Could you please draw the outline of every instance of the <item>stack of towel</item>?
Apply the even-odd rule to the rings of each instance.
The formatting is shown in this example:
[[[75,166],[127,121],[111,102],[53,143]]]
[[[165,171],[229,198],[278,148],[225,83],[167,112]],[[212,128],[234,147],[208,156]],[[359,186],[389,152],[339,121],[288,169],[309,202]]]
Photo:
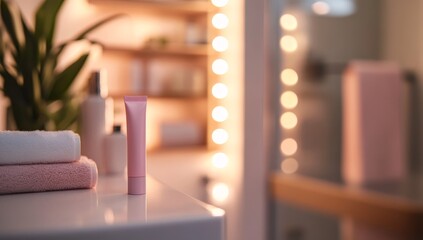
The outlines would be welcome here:
[[[80,155],[80,139],[78,135],[71,131],[58,131],[54,132],[44,131],[33,131],[29,132],[19,131],[4,131],[0,133],[0,194],[27,192],[35,192],[55,190],[75,189],[84,188],[91,188],[95,186],[97,181],[97,167],[95,162],[85,157]]]

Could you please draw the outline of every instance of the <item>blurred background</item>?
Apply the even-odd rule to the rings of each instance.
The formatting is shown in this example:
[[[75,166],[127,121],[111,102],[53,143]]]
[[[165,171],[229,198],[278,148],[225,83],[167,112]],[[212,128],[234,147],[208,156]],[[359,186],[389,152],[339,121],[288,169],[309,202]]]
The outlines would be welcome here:
[[[91,57],[71,88],[83,98],[88,94],[84,88],[92,70],[101,68],[107,71],[106,97],[113,100],[113,117],[110,121],[125,128],[123,95],[147,95],[149,99],[147,117],[148,174],[189,195],[222,208],[227,212],[227,239],[280,239],[284,240],[325,239],[421,239],[422,194],[423,154],[420,146],[423,142],[421,82],[423,71],[423,45],[421,29],[423,2],[418,0],[270,0],[266,1],[244,0],[73,0],[66,1],[58,19],[56,41],[64,41],[78,34],[78,29],[106,16],[117,13],[126,14],[89,35],[90,39],[102,43],[97,45],[77,44],[66,50],[62,63],[88,49]],[[346,70],[353,60],[389,61],[396,64],[401,71],[399,108],[393,111],[402,119],[401,124],[380,130],[400,139],[403,155],[392,160],[406,169],[399,178],[350,184],[342,169],[344,163],[343,96],[350,92],[342,88]],[[28,22],[33,22],[33,13],[41,1],[15,0]],[[0,101],[0,129],[9,128],[6,119],[7,99],[3,97]],[[396,127],[400,127],[399,136],[389,134]],[[376,100],[379,90],[376,86],[373,94]],[[372,145],[377,149],[384,148],[377,142]],[[385,165],[382,159],[376,166]]]

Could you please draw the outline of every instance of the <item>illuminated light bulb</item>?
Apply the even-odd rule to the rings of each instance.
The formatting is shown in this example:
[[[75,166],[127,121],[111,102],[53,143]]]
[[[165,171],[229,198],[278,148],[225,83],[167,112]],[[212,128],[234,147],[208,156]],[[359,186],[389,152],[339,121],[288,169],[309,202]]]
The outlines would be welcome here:
[[[215,153],[212,158],[212,163],[214,167],[219,168],[221,169],[226,167],[228,163],[228,157],[225,153],[219,152],[217,153]]]
[[[281,152],[286,156],[288,156],[292,155],[296,153],[298,148],[297,142],[293,139],[291,138],[287,138],[282,141],[280,148],[281,148]]]
[[[287,112],[283,113],[280,119],[280,123],[282,127],[286,129],[290,129],[294,128],[297,124],[298,120],[297,121],[297,117],[294,113],[290,112]]]
[[[296,172],[298,170],[299,166],[299,165],[296,159],[292,158],[287,158],[281,162],[281,169],[284,173],[288,174],[292,174]]]
[[[286,91],[281,95],[280,100],[282,106],[288,109],[292,109],[296,107],[298,103],[298,98],[296,94],[294,92],[290,91]]]
[[[329,13],[330,12],[330,8],[329,4],[323,1],[318,1],[312,4],[312,9],[316,14],[321,15],[325,15]]]
[[[227,5],[228,1],[229,0],[213,0],[211,1],[214,6],[219,7],[223,7]]]
[[[297,40],[293,36],[285,35],[287,36],[283,36],[280,41],[280,45],[281,49],[287,52],[293,52],[297,50],[298,46]]]
[[[229,24],[229,20],[227,16],[225,14],[221,13],[216,13],[212,18],[212,24],[216,29],[220,29],[221,30],[227,28]]]
[[[212,139],[214,143],[221,145],[227,142],[229,138],[229,136],[226,130],[222,129],[215,129],[212,133]]]
[[[212,188],[212,196],[215,201],[220,202],[224,202],[229,196],[229,188],[226,184],[222,183],[216,183]]]
[[[218,36],[213,39],[212,44],[213,49],[218,52],[223,52],[227,50],[229,45],[228,41],[225,37],[221,36]]]
[[[285,14],[281,16],[280,21],[280,25],[283,29],[291,31],[297,29],[298,23],[296,17],[290,14]]]
[[[223,74],[227,73],[227,72],[229,68],[227,61],[226,61],[223,59],[216,59],[212,64],[212,70],[215,74],[219,75],[223,75]]]
[[[289,86],[293,86],[297,84],[298,80],[298,75],[295,70],[288,68],[282,71],[280,75],[281,80],[285,85]]]
[[[228,113],[227,109],[222,106],[216,106],[212,111],[212,117],[215,121],[220,122],[221,122],[225,121],[228,117]]]
[[[215,98],[220,99],[224,99],[228,94],[228,89],[226,85],[222,83],[216,83],[212,88],[212,94]]]

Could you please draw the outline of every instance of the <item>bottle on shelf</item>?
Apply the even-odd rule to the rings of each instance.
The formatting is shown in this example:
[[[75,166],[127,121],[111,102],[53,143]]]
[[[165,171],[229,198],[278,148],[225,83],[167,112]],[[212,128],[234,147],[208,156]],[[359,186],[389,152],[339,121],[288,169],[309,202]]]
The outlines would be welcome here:
[[[127,161],[127,146],[126,137],[121,131],[121,125],[114,125],[112,133],[107,135],[104,140],[105,167],[108,174],[122,174],[124,173]]]
[[[96,162],[99,173],[101,174],[105,173],[104,146],[104,138],[111,128],[110,122],[113,122],[113,104],[112,99],[106,99],[107,91],[106,72],[103,70],[98,70],[93,72],[89,81],[89,94],[81,105],[81,153]]]

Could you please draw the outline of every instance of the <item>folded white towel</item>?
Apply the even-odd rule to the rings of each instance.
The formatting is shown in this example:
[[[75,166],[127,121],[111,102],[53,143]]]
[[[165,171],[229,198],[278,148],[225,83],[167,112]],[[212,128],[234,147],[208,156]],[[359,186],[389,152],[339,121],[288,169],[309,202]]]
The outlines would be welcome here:
[[[0,131],[0,165],[19,164],[46,163],[71,162],[78,160],[81,156],[80,149],[80,136],[71,131]]]

